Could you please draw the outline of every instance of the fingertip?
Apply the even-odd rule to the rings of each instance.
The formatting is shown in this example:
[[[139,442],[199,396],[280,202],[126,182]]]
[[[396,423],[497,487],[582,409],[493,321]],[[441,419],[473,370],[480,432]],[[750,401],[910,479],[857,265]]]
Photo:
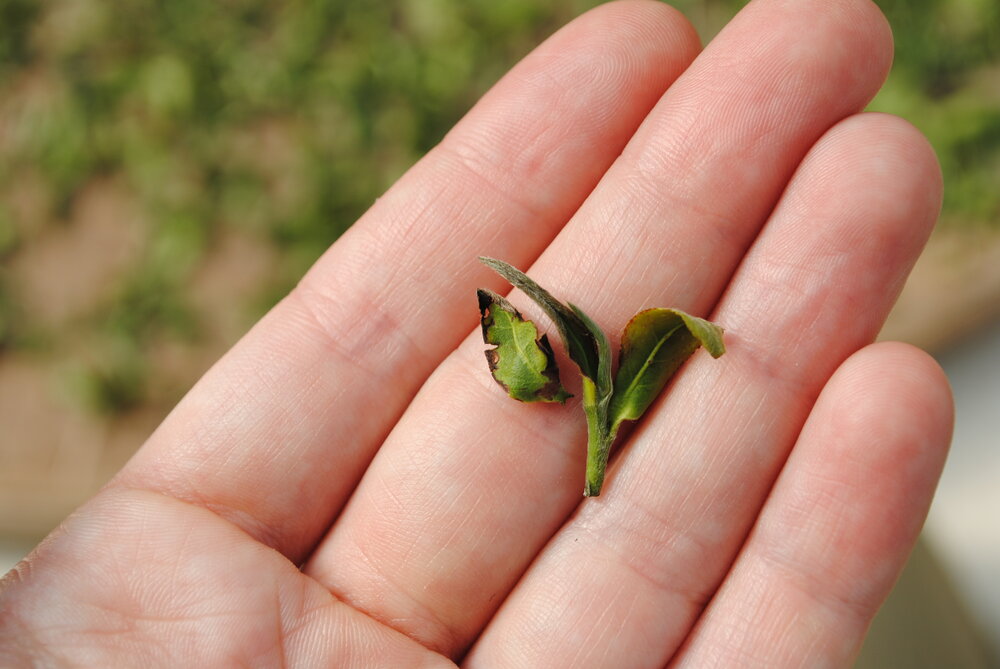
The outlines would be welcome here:
[[[940,470],[950,443],[954,422],[954,402],[950,384],[946,374],[934,358],[921,349],[903,342],[880,342],[864,347],[844,362],[831,381],[847,392],[840,392],[841,412],[868,419],[876,412],[889,429],[898,430],[905,428],[910,438],[898,442],[911,448],[913,457],[922,454],[939,462],[930,469],[935,481]]]
[[[818,145],[820,152],[829,151],[828,161],[843,170],[853,172],[861,183],[870,183],[872,179],[885,181],[886,204],[890,208],[894,204],[912,211],[922,211],[926,214],[918,217],[906,216],[922,221],[929,229],[936,220],[940,210],[943,188],[941,168],[934,148],[918,128],[903,118],[890,114],[878,112],[864,112],[848,117],[832,128]]]
[[[882,10],[874,0],[844,0],[850,16],[860,26],[864,26],[868,31],[868,43],[871,49],[872,63],[881,73],[883,81],[887,77],[892,65],[894,57],[894,39],[891,25]]]
[[[951,413],[950,391],[942,370],[929,355],[907,344],[891,342],[866,346],[847,359],[827,383],[737,562],[680,654],[683,666],[701,666],[725,642],[730,665],[786,666],[793,657],[795,665],[849,666],[874,615],[895,582],[919,533],[942,462]],[[756,613],[751,626],[747,627],[746,610]]]
[[[891,27],[886,16],[874,0],[778,0],[795,7],[801,11],[812,11],[820,15],[825,14],[837,24],[843,38],[844,47],[854,51],[857,58],[858,74],[870,73],[878,80],[879,86],[884,82],[891,68],[894,56],[894,40]]]
[[[869,345],[848,358],[827,382],[794,448],[765,511],[758,544],[767,556],[816,576],[809,589],[825,593],[822,599],[845,603],[863,619],[875,611],[889,591],[919,534],[941,473],[950,440],[953,414],[949,384],[939,365],[928,354],[908,344],[888,342]],[[810,530],[792,542],[786,538],[803,527]]]
[[[740,30],[749,29],[762,41],[774,38],[785,40],[780,30],[784,22],[798,23],[805,19],[808,27],[799,37],[822,39],[826,35],[833,37],[831,44],[837,46],[836,52],[851,58],[850,74],[857,79],[871,75],[881,83],[888,74],[892,64],[894,49],[892,31],[887,19],[876,3],[871,0],[752,0],[741,13],[748,21],[737,20],[730,24]],[[807,55],[811,40],[802,39],[803,56]]]
[[[859,581],[855,587],[856,600],[864,607],[877,607],[895,579],[925,520],[951,441],[954,411],[950,386],[944,373],[932,356],[913,346],[895,341],[869,345],[848,358],[833,375],[823,391],[803,434],[808,436],[798,462],[809,488],[823,489],[824,481],[836,481],[841,491],[828,490],[828,498],[840,500],[841,510],[826,509],[828,517],[836,519],[847,513],[854,528],[840,544],[854,553],[852,563],[845,563],[846,570],[867,571],[864,588]]]
[[[607,35],[614,32],[624,33],[630,38],[628,42],[635,48],[643,47],[664,48],[668,51],[664,55],[673,68],[675,61],[687,63],[694,59],[701,48],[700,38],[694,26],[680,10],[657,0],[614,0],[600,5],[586,12],[566,27],[580,31],[581,35]]]

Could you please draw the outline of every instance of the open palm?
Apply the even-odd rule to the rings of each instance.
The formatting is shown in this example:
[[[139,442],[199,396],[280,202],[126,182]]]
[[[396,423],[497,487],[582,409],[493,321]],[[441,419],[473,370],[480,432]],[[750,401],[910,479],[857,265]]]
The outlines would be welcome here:
[[[917,535],[942,464],[951,426],[951,400],[944,377],[928,356],[901,344],[871,344],[936,219],[942,186],[933,153],[919,133],[895,117],[858,113],[879,88],[891,61],[891,37],[884,20],[869,0],[754,0],[702,53],[692,28],[673,9],[655,2],[613,2],[579,18],[526,58],[320,260],[299,285],[199,382],[120,474],[5,578],[0,596],[0,665],[177,666],[485,667],[842,666],[850,663]],[[475,298],[478,285],[506,291],[503,282],[475,260],[482,253],[508,260],[614,333],[639,309],[667,305],[710,317],[726,328],[728,354],[716,362],[698,353],[617,450],[600,498],[582,499],[585,429],[578,406],[524,405],[508,400],[485,368]],[[510,298],[531,318],[540,314],[516,291]]]

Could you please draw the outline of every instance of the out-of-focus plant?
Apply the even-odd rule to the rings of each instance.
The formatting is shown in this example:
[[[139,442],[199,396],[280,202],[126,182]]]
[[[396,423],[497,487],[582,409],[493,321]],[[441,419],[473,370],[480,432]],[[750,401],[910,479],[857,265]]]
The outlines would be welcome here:
[[[1000,3],[990,0],[877,0],[893,26],[896,50],[893,74],[871,107],[898,114],[912,121],[926,134],[938,153],[946,181],[944,209],[945,221],[950,224],[1000,224],[1000,58]]]
[[[253,307],[259,313],[290,287],[303,270],[408,166],[435,143],[491,83],[545,36],[599,0],[531,0],[406,0],[392,4],[354,0],[238,0],[222,3],[199,0],[5,0],[0,3],[0,256],[14,257],[46,231],[19,225],[3,202],[26,175],[42,184],[36,191],[52,227],[69,220],[84,188],[97,179],[114,179],[134,195],[144,228],[142,257],[93,313],[59,331],[41,332],[3,267],[0,271],[0,342],[9,347],[43,338],[56,350],[65,336],[84,334],[97,342],[92,387],[100,389],[105,379],[134,379],[126,384],[106,383],[108,400],[90,403],[112,411],[140,402],[141,392],[121,388],[143,388],[147,353],[159,340],[197,337],[200,327],[187,299],[195,272],[214,243],[233,229],[277,247],[278,265]],[[945,168],[949,219],[999,220],[1000,120],[997,97],[1000,6],[991,0],[879,0],[895,28],[897,55],[894,75],[874,106],[909,117],[932,138]],[[677,0],[676,6],[700,23],[705,39],[744,3],[737,0]]]
[[[10,0],[0,6],[0,93],[11,100],[0,119],[6,141],[0,143],[0,194],[17,173],[40,178],[52,226],[68,219],[82,190],[97,177],[119,179],[137,199],[144,227],[142,257],[95,312],[72,325],[70,337],[88,339],[92,358],[74,384],[86,404],[102,411],[126,410],[142,401],[147,351],[163,339],[196,337],[199,329],[186,298],[194,271],[217,238],[234,229],[277,246],[280,264],[269,285],[262,286],[256,310],[265,309],[405,169],[430,148],[508,66],[559,25],[598,2],[571,0],[548,7],[533,1],[425,0],[389,4],[356,0],[206,3],[199,0],[79,0],[69,3]],[[30,309],[18,311],[17,292],[0,276],[0,341],[16,346],[15,331],[32,328]],[[0,211],[0,254],[15,248],[23,232]],[[49,332],[57,348],[63,333]]]

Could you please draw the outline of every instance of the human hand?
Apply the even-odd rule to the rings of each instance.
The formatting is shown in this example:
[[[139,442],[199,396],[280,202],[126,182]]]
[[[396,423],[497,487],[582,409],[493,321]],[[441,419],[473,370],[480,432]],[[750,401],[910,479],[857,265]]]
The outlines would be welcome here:
[[[119,475],[6,577],[0,596],[0,665],[445,667],[457,660],[470,667],[848,666],[919,531],[943,462],[951,426],[950,396],[943,374],[925,354],[900,344],[870,345],[936,218],[942,185],[933,152],[915,129],[890,116],[858,113],[882,83],[891,59],[891,33],[868,0],[754,0],[701,55],[691,26],[665,4],[635,1],[602,6],[568,26],[521,63],[435,148],[330,249],[295,289],[198,383]],[[475,260],[482,253],[509,260],[614,333],[640,308],[667,305],[710,317],[727,329],[727,355],[715,362],[698,353],[620,447],[599,498],[582,499],[585,434],[578,407],[522,405],[509,401],[485,369],[474,288],[504,283]],[[538,313],[517,293],[512,299],[530,317]]]

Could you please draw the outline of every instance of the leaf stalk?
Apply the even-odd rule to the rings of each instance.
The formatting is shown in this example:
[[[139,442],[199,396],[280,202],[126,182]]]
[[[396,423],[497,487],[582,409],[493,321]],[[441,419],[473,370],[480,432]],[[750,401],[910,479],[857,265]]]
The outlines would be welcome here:
[[[606,419],[602,414],[597,398],[597,387],[588,377],[583,377],[582,384],[582,404],[586,418],[588,437],[584,496],[589,497],[599,495],[603,482],[607,464],[614,438],[609,432]]]

